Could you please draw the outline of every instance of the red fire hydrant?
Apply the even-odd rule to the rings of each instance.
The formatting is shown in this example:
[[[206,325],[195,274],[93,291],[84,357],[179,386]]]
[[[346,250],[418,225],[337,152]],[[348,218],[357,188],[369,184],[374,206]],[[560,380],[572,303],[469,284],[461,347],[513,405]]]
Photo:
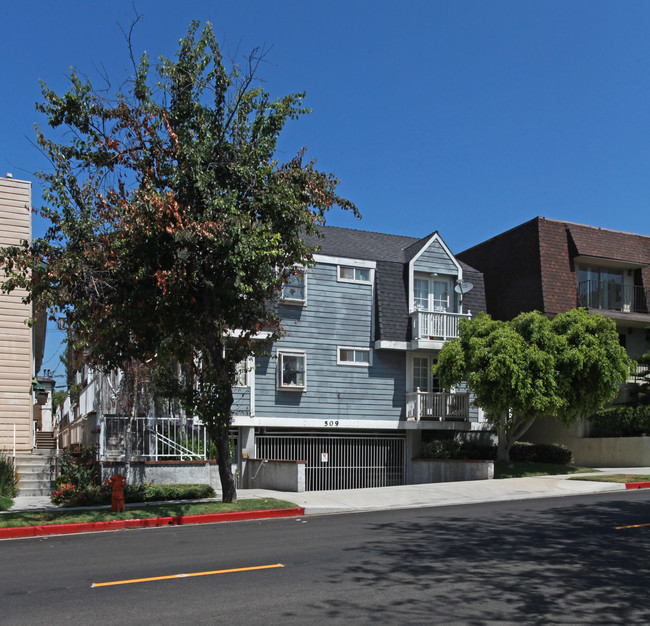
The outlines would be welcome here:
[[[112,485],[112,499],[111,508],[112,512],[122,512],[125,510],[124,503],[124,487],[126,484],[126,478],[120,474],[116,474],[110,477],[110,481]]]

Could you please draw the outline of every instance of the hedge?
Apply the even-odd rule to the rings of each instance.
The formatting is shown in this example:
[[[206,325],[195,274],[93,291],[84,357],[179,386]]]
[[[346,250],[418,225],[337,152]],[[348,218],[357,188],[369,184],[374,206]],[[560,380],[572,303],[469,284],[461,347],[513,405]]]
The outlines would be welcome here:
[[[154,484],[144,483],[140,485],[127,485],[124,489],[124,499],[126,503],[150,502],[176,500],[192,500],[217,497],[214,490],[209,484]],[[99,486],[93,486],[83,489],[79,489],[70,484],[62,484],[51,496],[52,502],[64,506],[88,506],[111,505],[112,491],[109,482]]]
[[[422,445],[421,458],[464,460],[496,460],[497,446],[446,439],[441,440],[433,440]],[[510,448],[510,457],[511,461],[534,463],[547,463],[565,465],[570,464],[573,459],[572,451],[560,444],[535,444],[524,442],[517,442]]]
[[[650,405],[638,405],[634,406],[624,406],[607,408],[600,411],[590,418],[591,428],[590,433],[590,437],[631,437],[646,436],[650,435]]]

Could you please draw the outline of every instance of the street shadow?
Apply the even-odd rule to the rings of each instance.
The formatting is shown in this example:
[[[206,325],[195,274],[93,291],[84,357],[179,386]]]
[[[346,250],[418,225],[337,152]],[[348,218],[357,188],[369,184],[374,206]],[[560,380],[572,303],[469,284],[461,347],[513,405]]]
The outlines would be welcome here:
[[[367,540],[349,549],[349,563],[343,571],[328,575],[324,582],[332,586],[331,598],[310,605],[308,613],[328,619],[354,619],[384,623],[450,623],[483,624],[491,622],[508,623],[649,623],[648,592],[650,580],[650,526],[620,529],[615,527],[650,523],[650,502],[629,501],[603,501],[595,505],[577,504],[569,506],[549,500],[546,511],[541,504],[513,503],[504,509],[491,509],[491,517],[477,509],[462,508],[468,515],[454,514],[454,507],[438,510],[397,523],[367,524]],[[351,578],[361,590],[355,596],[339,593],[340,582]]]

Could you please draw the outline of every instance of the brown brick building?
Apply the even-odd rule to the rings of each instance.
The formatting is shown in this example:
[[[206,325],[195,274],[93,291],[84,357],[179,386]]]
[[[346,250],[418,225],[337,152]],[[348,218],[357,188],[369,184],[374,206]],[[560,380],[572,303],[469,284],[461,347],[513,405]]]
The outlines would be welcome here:
[[[647,350],[648,332],[645,328],[650,325],[650,237],[539,217],[531,220],[456,255],[460,259],[484,274],[487,311],[496,319],[509,320],[524,311],[538,310],[550,316],[580,306],[615,320],[623,343],[632,357],[638,357]]]

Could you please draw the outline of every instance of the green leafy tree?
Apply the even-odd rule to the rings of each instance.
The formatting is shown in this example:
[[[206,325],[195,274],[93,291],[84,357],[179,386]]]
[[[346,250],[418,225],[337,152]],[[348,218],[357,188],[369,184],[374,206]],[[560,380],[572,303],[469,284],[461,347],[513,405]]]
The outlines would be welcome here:
[[[202,30],[193,22],[173,59],[161,58],[152,69],[146,53],[134,64],[134,76],[116,93],[96,90],[89,80],[72,70],[69,91],[60,96],[42,84],[43,102],[37,105],[59,137],[58,142],[37,128],[38,143],[51,162],[52,170],[39,174],[45,185],[46,207],[40,211],[51,224],[44,237],[4,251],[0,257],[7,275],[3,288],[27,287],[30,301],[64,315],[87,364],[106,371],[138,360],[174,374],[158,376],[169,394],[176,394],[189,410],[203,419],[216,446],[224,501],[236,500],[228,442],[236,364],[263,347],[255,338],[263,330],[269,342],[279,338],[283,331],[272,304],[298,264],[310,265],[313,251],[303,236],[314,232],[334,204],[357,214],[356,206],[336,194],[338,179],[320,171],[300,153],[283,163],[276,160],[277,141],[286,122],[309,112],[302,105],[303,94],[292,94],[274,100],[254,82],[262,55],[251,54],[243,71],[236,65],[226,67],[209,23]]]
[[[472,320],[461,320],[459,338],[446,344],[441,351],[434,372],[445,388],[465,380],[475,396],[475,403],[484,409],[498,436],[498,460],[509,460],[510,446],[521,437],[538,417],[552,417],[568,425],[598,409],[617,395],[620,385],[625,382],[631,365],[624,348],[620,345],[614,322],[599,315],[590,315],[582,308],[561,314],[550,320],[538,312],[523,313],[508,322],[497,321],[482,312]]]

